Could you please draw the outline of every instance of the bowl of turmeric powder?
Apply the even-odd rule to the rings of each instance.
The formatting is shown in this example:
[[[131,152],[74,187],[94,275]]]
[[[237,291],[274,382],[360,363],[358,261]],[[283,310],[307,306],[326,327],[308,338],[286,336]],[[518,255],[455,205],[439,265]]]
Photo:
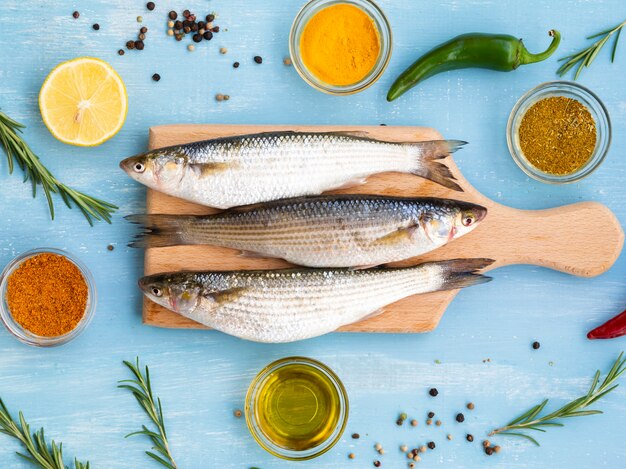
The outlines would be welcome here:
[[[392,36],[390,24],[382,10],[372,0],[311,0],[298,12],[291,29],[289,43],[290,56],[295,69],[308,85],[326,93],[336,95],[348,95],[364,90],[377,81],[383,73],[389,62],[392,51]]]
[[[85,265],[76,257],[62,250],[51,248],[41,248],[25,252],[13,259],[4,269],[0,275],[0,291],[2,298],[0,305],[0,318],[10,333],[19,340],[28,345],[44,347],[64,344],[75,338],[83,332],[95,314],[96,292],[93,278]]]

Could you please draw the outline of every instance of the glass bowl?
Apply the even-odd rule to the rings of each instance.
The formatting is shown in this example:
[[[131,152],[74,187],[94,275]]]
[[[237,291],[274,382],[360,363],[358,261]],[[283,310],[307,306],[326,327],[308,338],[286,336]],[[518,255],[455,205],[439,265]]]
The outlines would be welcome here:
[[[383,11],[372,0],[311,0],[297,13],[291,28],[289,42],[290,57],[297,72],[309,85],[318,90],[332,95],[347,95],[359,92],[369,87],[379,79],[388,65],[392,52],[392,34],[390,25]],[[305,27],[310,19],[319,11],[334,4],[348,4],[356,6],[366,13],[373,21],[378,31],[381,49],[377,60],[371,71],[362,79],[354,84],[346,85],[333,85],[322,81],[307,69],[300,55],[300,39]]]
[[[0,275],[0,293],[1,297],[0,308],[0,318],[10,333],[19,340],[24,343],[32,346],[45,347],[62,345],[72,340],[81,334],[89,324],[94,316],[96,303],[96,292],[94,280],[89,270],[78,258],[63,250],[52,248],[39,248],[22,253],[11,261],[4,269]],[[79,268],[84,278],[88,288],[88,293],[85,312],[82,318],[75,328],[63,335],[52,337],[46,337],[37,335],[24,328],[14,320],[6,298],[8,279],[11,275],[25,260],[42,253],[48,253],[63,256]]]
[[[273,362],[260,371],[250,384],[246,397],[245,408],[246,421],[251,434],[260,446],[273,455],[283,459],[295,461],[302,460],[308,460],[320,456],[332,448],[340,439],[345,429],[348,418],[349,407],[347,393],[342,383],[332,370],[322,363],[315,360],[303,357],[288,357]],[[296,450],[283,447],[273,441],[263,430],[259,422],[257,399],[269,380],[276,377],[276,372],[289,365],[304,365],[313,369],[324,376],[331,385],[338,399],[338,412],[337,423],[327,438],[314,447],[302,450]]]
[[[520,98],[511,111],[507,126],[507,145],[514,161],[526,174],[535,179],[546,183],[557,184],[571,183],[582,179],[598,168],[605,158],[611,144],[611,124],[607,109],[598,97],[591,91],[578,83],[566,81],[555,81],[542,84],[530,90]],[[522,151],[519,140],[519,127],[526,111],[538,101],[544,98],[562,96],[575,99],[587,107],[595,122],[597,135],[595,148],[587,163],[576,171],[565,175],[556,175],[544,172],[535,167],[527,160]]]

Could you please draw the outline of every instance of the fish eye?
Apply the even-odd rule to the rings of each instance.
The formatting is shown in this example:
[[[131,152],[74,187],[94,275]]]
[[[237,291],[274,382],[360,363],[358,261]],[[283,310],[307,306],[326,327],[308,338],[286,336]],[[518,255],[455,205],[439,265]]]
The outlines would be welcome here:
[[[139,162],[138,162],[133,165],[134,172],[141,173],[145,171],[145,166],[143,163]]]
[[[163,294],[161,289],[157,287],[152,287],[151,290],[152,294],[157,297],[161,297],[162,295]]]
[[[467,227],[471,226],[473,223],[475,219],[473,215],[474,214],[465,214],[462,220],[462,224]]]

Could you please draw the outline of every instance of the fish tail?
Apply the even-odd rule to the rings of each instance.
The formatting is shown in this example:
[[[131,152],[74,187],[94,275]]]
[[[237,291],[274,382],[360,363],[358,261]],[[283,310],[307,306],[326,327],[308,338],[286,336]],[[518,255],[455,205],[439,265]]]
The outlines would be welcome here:
[[[412,173],[430,180],[453,190],[463,192],[463,190],[455,181],[456,179],[448,167],[443,162],[437,161],[445,158],[456,151],[468,142],[456,140],[433,140],[435,141],[421,142],[416,145],[418,150],[419,160],[416,169]]]
[[[183,228],[185,224],[184,222],[192,217],[186,216],[155,214],[135,214],[124,217],[130,222],[141,226],[142,231],[137,234],[132,242],[128,244],[131,248],[145,248],[173,246],[183,244],[189,244],[185,239]]]
[[[488,282],[493,279],[477,272],[492,264],[495,260],[483,258],[470,258],[468,259],[456,259],[438,262],[433,263],[442,268],[442,272],[443,282],[440,290],[454,290]]]

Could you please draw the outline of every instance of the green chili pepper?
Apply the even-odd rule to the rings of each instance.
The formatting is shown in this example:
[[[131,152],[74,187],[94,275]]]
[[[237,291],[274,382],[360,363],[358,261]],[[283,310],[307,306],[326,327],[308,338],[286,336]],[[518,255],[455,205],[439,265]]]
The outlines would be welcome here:
[[[458,36],[436,47],[416,61],[397,78],[390,89],[387,96],[389,102],[394,100],[419,83],[436,74],[446,71],[468,68],[484,68],[499,71],[513,71],[521,65],[543,61],[552,55],[559,45],[560,41],[560,33],[554,29],[548,32],[553,39],[547,50],[538,54],[533,54],[528,51],[521,40],[509,35],[501,35],[473,33]]]

